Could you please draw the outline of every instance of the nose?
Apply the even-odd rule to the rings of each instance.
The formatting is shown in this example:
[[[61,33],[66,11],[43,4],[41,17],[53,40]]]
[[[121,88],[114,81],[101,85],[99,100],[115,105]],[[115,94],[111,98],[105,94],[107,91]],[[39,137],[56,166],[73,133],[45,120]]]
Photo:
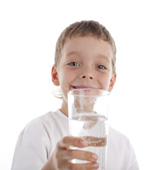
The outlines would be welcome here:
[[[92,74],[91,70],[88,69],[87,71],[85,68],[80,76],[81,79],[85,79],[92,80],[94,79],[93,72]]]
[[[80,78],[84,79],[88,79],[92,80],[93,78],[93,76],[87,75],[85,74],[80,76],[82,77]]]

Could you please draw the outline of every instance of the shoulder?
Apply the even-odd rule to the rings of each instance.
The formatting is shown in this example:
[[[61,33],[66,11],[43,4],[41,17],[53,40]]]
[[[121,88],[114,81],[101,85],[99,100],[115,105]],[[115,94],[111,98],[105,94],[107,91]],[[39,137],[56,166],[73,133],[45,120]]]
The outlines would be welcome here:
[[[122,158],[124,157],[126,159],[125,157],[127,156],[128,158],[133,156],[134,158],[135,156],[134,150],[130,141],[127,136],[124,135],[118,131],[110,127],[109,131],[108,140],[108,148],[109,152],[112,152],[112,154],[118,155]]]
[[[125,143],[128,143],[129,141],[128,137],[123,134],[120,132],[116,130],[111,127],[109,127],[109,137],[112,141],[112,142],[116,141],[115,142],[117,141],[121,143],[121,142]]]
[[[58,110],[53,112],[52,111],[45,114],[39,117],[34,119],[28,123],[25,127],[23,131],[23,134],[37,134],[43,136],[48,136],[50,139],[54,132],[54,135],[60,133],[61,133],[65,130],[63,129],[68,129],[66,128],[68,125],[68,118],[64,115]]]
[[[132,152],[134,152],[131,144],[129,139],[128,138],[128,137],[116,130],[110,127],[109,130],[108,141],[108,145],[112,148],[113,148],[118,151],[122,153],[125,153],[123,152],[130,154]]]
[[[133,148],[129,140],[126,136],[114,129],[110,127],[109,129],[108,142],[108,163],[110,168],[108,169],[117,169],[119,168],[117,167],[121,167],[120,169],[134,169],[138,170],[138,164],[137,162],[135,153]],[[117,165],[114,165],[114,162],[117,162]],[[118,166],[116,167],[113,166]]]
[[[34,130],[35,131],[39,129],[40,129],[48,124],[50,124],[51,120],[53,119],[54,115],[56,112],[49,112],[39,117],[35,118],[28,123],[25,127],[25,130],[29,131],[30,130]]]
[[[24,133],[45,133],[43,132],[50,128],[51,125],[55,123],[53,122],[56,121],[57,117],[57,111],[55,112],[49,112],[32,120],[24,127],[23,132]]]

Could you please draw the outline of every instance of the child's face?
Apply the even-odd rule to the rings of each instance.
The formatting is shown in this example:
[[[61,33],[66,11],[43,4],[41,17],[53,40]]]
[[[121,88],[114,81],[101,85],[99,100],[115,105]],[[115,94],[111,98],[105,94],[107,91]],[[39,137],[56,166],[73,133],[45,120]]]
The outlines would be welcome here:
[[[66,114],[67,114],[67,95],[68,91],[72,89],[83,88],[93,88],[102,89],[106,90],[111,91],[115,82],[116,78],[116,74],[112,74],[112,55],[113,55],[111,47],[109,43],[97,38],[89,36],[85,36],[87,37],[75,37],[71,39],[70,39],[66,42],[62,51],[62,55],[59,63],[57,67],[53,66],[52,73],[52,79],[54,84],[58,86],[59,85],[60,85],[63,97],[63,102],[61,110]]]

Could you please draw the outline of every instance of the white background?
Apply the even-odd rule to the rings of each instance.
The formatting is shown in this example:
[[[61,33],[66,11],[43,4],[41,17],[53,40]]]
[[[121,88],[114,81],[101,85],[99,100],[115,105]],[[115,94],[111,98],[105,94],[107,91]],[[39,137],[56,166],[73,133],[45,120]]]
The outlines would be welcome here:
[[[117,82],[111,96],[109,113],[111,125],[129,138],[135,150],[139,164],[141,170],[160,170],[160,123],[159,119],[160,109],[159,101],[160,95],[160,75],[160,59],[160,6],[158,0],[116,0],[105,1],[97,0],[98,1],[90,0],[69,0],[65,1],[59,0],[1,0],[0,3],[0,169],[6,170],[10,169],[16,142],[20,132],[30,120],[42,115],[51,110],[56,110],[60,105],[60,101],[56,102],[59,99],[55,99],[52,93],[53,87],[51,80],[51,68],[53,64],[55,44],[58,37],[65,27],[76,21],[92,19],[98,21],[105,26],[110,31],[116,42],[117,48]]]

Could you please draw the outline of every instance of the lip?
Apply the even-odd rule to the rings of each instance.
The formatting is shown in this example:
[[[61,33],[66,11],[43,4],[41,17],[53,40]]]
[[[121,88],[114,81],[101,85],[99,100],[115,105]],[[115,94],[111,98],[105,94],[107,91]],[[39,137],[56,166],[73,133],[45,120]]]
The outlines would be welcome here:
[[[73,89],[82,89],[87,88],[94,89],[98,89],[96,88],[91,86],[79,85],[77,86],[72,86]]]

